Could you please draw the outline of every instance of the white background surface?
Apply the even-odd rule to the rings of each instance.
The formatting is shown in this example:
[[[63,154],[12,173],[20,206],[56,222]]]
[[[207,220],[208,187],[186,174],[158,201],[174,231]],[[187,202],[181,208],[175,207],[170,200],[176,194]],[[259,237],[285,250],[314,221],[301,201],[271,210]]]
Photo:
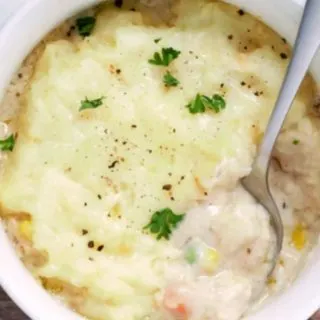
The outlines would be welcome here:
[[[0,27],[2,26],[5,21],[14,11],[18,9],[21,4],[28,0],[0,0]]]

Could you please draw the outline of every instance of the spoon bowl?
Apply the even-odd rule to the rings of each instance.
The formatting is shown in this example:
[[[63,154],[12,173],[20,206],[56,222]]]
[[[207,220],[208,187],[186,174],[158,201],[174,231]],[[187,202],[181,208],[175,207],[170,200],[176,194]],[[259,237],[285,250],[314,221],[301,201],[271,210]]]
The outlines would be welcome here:
[[[251,172],[248,176],[242,179],[242,183],[245,189],[269,212],[271,224],[275,230],[276,240],[276,249],[272,266],[272,272],[277,262],[282,246],[284,234],[282,221],[279,210],[270,191],[268,177],[269,167],[273,149],[284,122],[286,116],[290,109],[294,99],[313,59],[318,49],[320,42],[320,0],[307,0],[292,55],[291,61],[289,65],[276,103],[271,116],[262,141]]]

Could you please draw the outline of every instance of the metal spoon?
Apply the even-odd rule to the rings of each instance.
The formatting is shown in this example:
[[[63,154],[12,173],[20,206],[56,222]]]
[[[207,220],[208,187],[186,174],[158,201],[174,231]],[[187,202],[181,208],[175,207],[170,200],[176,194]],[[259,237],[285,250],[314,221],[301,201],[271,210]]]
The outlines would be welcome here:
[[[298,90],[307,72],[313,58],[320,44],[320,0],[307,0],[295,44],[291,61],[289,65],[276,103],[271,116],[257,155],[255,159],[251,173],[242,180],[242,184],[249,193],[256,198],[258,202],[262,204],[270,214],[271,222],[275,230],[276,236],[276,252],[274,258],[273,270],[275,266],[282,247],[283,239],[283,226],[279,210],[270,191],[268,179],[269,166],[273,148],[287,114],[290,108]]]

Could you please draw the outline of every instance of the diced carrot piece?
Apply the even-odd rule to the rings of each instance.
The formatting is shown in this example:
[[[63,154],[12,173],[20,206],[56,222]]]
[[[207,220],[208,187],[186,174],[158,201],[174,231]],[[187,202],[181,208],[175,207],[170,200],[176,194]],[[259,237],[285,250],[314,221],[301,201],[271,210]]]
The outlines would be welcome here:
[[[175,310],[176,312],[182,315],[186,314],[187,312],[185,305],[181,304],[179,304]]]

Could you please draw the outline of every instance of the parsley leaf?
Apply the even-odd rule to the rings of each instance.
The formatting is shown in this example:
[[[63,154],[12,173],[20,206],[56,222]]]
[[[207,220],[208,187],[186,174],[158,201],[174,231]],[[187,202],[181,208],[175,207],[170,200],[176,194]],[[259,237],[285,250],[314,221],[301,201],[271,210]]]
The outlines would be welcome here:
[[[0,140],[0,150],[5,151],[13,151],[13,150],[15,143],[15,138],[13,134],[12,135],[8,137],[8,138],[4,140]]]
[[[162,39],[163,38],[157,38],[155,39],[154,40],[154,41],[156,44],[160,42]]]
[[[148,61],[150,64],[164,66],[169,66],[169,65],[173,60],[177,59],[181,52],[176,50],[172,48],[162,48],[161,53],[158,52],[154,53],[153,59],[149,59]]]
[[[206,109],[210,109],[216,111],[214,112],[218,113],[223,109],[226,107],[226,103],[223,97],[217,94],[214,94],[211,98],[205,95],[202,95],[198,93],[194,99],[186,106],[192,114],[198,113],[202,113],[206,111]]]
[[[215,94],[214,94],[211,100],[209,105],[207,107],[214,110],[217,113],[224,109],[226,107],[226,103],[224,99],[221,95]]]
[[[102,97],[97,99],[91,100],[90,101],[87,97],[86,99],[81,101],[81,108],[80,106],[79,111],[81,111],[87,109],[93,109],[97,108],[103,104],[103,99],[105,99],[105,97]]]
[[[151,233],[156,234],[157,236],[157,240],[164,238],[168,240],[172,232],[172,229],[176,228],[178,225],[183,219],[185,215],[184,214],[178,215],[177,215],[169,208],[165,208],[165,209],[155,212],[151,218],[151,222],[143,228],[145,229],[149,229]]]
[[[195,98],[186,106],[192,114],[201,113],[205,112],[205,106],[203,102],[203,97],[206,97],[199,94],[197,94]]]
[[[95,26],[96,22],[96,18],[92,16],[85,16],[87,17],[82,17],[77,19],[76,22],[77,28],[80,35],[84,37],[90,36]]]
[[[164,75],[163,80],[164,83],[166,87],[175,87],[179,85],[180,84],[179,80],[172,76],[170,72],[168,70],[167,73]]]

